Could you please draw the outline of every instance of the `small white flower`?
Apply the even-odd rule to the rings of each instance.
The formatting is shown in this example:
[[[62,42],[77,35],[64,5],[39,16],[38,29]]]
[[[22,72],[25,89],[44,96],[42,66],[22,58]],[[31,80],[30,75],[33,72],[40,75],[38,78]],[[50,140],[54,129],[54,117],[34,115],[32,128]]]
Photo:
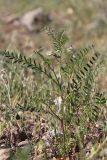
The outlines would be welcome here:
[[[61,74],[59,73],[58,72],[57,77],[60,81],[61,79]]]
[[[21,116],[23,115],[23,112],[22,111],[18,111],[18,115]]]
[[[46,53],[47,56],[51,56],[52,55],[52,51],[51,50],[47,50]]]
[[[58,107],[58,111],[59,113],[61,109],[62,99],[59,95],[59,97],[57,97],[54,101],[55,105]]]
[[[67,51],[70,52],[73,48],[72,44],[68,46]]]
[[[73,54],[72,58],[73,56],[74,60],[76,58],[76,54]]]

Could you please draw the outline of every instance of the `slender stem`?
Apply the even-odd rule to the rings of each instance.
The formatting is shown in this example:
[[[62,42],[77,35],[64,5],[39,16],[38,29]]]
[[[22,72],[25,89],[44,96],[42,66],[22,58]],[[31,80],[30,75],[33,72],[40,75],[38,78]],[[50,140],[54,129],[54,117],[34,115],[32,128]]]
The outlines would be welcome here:
[[[48,106],[52,114],[60,121],[62,120],[52,109],[50,106],[51,105],[46,104],[48,103],[43,102],[44,104]]]
[[[60,86],[59,80],[58,79],[54,70],[54,67],[53,66],[51,67],[52,66],[47,64],[47,66],[53,73],[55,77],[57,82],[59,85]],[[45,63],[46,58],[45,60],[45,57],[38,52],[38,54]]]
[[[60,87],[60,83],[56,74],[53,68],[54,67],[49,68],[52,70],[57,81]]]
[[[55,79],[51,78],[52,81],[58,86],[59,86],[57,82],[56,83]],[[50,78],[48,74],[43,71],[40,72],[42,72],[49,78]]]
[[[65,155],[63,156],[66,156],[66,142],[65,144],[66,140],[65,129],[64,124],[64,120],[62,118],[61,123],[61,127],[63,134],[63,139],[64,147],[64,151]]]
[[[58,119],[61,121],[61,118],[52,110],[50,106],[48,106],[51,111],[56,117]]]

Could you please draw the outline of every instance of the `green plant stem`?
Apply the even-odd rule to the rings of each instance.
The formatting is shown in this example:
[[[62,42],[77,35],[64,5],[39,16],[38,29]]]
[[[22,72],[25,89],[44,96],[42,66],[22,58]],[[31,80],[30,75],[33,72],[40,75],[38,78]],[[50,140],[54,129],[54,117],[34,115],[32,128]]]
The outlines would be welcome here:
[[[66,140],[65,129],[64,124],[64,120],[62,118],[61,123],[61,128],[63,133],[63,137],[64,149],[64,155],[66,158],[66,142],[65,144]]]
[[[57,119],[61,121],[61,118],[52,110],[50,106],[48,106],[50,110]]]
[[[52,109],[50,106],[50,104],[49,106],[46,102],[42,102],[47,106],[48,106],[51,112],[52,113],[48,112],[52,115],[54,115],[60,122],[62,120]]]
[[[53,68],[51,66],[51,69],[53,72],[58,84],[59,84],[59,88],[62,88],[60,86],[62,85],[60,83],[55,72]]]
[[[80,151],[78,157],[79,155],[79,160],[85,160],[84,148],[83,145],[82,136],[78,130],[77,137],[78,143]]]

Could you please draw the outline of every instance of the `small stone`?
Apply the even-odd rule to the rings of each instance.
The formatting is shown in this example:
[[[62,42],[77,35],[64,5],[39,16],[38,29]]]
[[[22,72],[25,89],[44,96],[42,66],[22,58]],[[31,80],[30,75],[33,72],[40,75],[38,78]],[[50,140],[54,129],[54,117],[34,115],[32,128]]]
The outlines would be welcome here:
[[[10,148],[6,148],[4,149],[0,149],[0,160],[7,160],[10,156]]]
[[[42,8],[37,8],[37,9],[30,11],[26,13],[25,14],[25,15],[20,18],[20,23],[26,27],[30,32],[35,31],[37,32],[40,31],[43,26],[52,20],[51,16],[45,13],[44,12]]]

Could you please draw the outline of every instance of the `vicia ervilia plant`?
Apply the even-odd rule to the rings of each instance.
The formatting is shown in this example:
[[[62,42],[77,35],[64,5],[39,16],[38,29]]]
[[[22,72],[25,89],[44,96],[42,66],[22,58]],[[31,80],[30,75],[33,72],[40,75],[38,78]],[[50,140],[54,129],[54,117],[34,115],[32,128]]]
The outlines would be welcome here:
[[[35,52],[36,59],[34,58],[27,58],[21,54],[17,54],[13,52],[5,51],[0,51],[0,54],[9,59],[14,63],[17,63],[27,69],[33,70],[35,77],[39,78],[40,82],[37,81],[38,85],[37,90],[35,94],[36,95],[36,100],[41,107],[40,111],[48,114],[48,120],[50,120],[51,127],[54,129],[55,134],[55,138],[53,141],[53,145],[57,151],[55,154],[58,156],[62,156],[69,157],[70,159],[74,157],[82,160],[88,158],[86,154],[85,145],[86,147],[85,141],[86,135],[90,132],[89,125],[92,125],[93,129],[95,127],[95,123],[99,120],[101,116],[100,112],[104,109],[104,104],[106,103],[106,99],[104,98],[104,94],[99,92],[97,88],[97,84],[98,76],[100,70],[100,66],[102,63],[102,58],[98,51],[96,51],[95,47],[92,45],[82,49],[74,49],[72,48],[68,50],[67,46],[68,38],[64,33],[64,31],[58,32],[53,31],[49,28],[47,31],[51,37],[53,41],[53,50],[50,56],[46,56],[46,55],[41,48]]]

